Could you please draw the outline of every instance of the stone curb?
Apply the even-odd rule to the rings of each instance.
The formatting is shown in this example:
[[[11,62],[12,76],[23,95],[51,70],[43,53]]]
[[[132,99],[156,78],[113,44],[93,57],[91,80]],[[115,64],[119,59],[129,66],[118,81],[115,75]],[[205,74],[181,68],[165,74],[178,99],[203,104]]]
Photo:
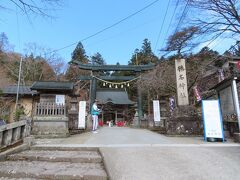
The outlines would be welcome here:
[[[98,152],[88,151],[83,151],[80,153],[73,151],[76,153],[73,153],[69,151],[55,151],[51,152],[47,151],[36,151],[32,150],[34,151],[27,151],[17,154],[9,155],[7,158],[7,160],[16,161],[20,160],[29,161],[37,161],[56,162],[63,162],[82,163],[101,163],[102,161],[102,159],[99,153]]]
[[[16,147],[12,148],[1,153],[0,154],[0,161],[4,161],[8,155],[20,152],[26,150],[28,150],[30,148],[27,144],[24,144],[20,145]]]

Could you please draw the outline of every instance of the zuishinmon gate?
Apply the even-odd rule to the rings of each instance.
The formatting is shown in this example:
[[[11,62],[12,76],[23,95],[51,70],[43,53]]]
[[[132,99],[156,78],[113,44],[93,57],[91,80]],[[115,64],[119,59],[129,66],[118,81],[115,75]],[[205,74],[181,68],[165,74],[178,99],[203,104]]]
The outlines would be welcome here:
[[[154,64],[144,65],[99,65],[83,64],[78,61],[71,61],[70,64],[75,65],[80,69],[84,70],[88,70],[91,71],[91,76],[81,76],[77,79],[82,80],[89,80],[91,81],[90,94],[90,108],[92,104],[96,97],[97,86],[97,82],[98,80],[103,81],[103,83],[109,84],[109,88],[113,87],[114,88],[119,86],[122,89],[123,85],[127,85],[131,82],[139,78],[142,72],[150,70],[152,70],[155,66]],[[135,72],[137,76],[97,76],[98,72],[102,72],[103,71],[124,71]],[[138,86],[138,98],[137,102],[138,114],[138,119],[137,126],[141,125],[140,124],[140,120],[143,116],[142,105],[142,94],[140,89]]]

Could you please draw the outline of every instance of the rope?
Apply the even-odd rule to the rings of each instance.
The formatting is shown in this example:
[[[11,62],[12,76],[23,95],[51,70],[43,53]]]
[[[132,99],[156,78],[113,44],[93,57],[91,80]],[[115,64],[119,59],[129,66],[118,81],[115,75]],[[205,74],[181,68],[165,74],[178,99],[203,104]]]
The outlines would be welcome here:
[[[127,81],[121,82],[115,82],[107,81],[95,76],[92,76],[92,77],[97,79],[98,80],[99,80],[108,84],[112,84],[116,85],[127,84],[140,78],[140,76],[137,77]]]

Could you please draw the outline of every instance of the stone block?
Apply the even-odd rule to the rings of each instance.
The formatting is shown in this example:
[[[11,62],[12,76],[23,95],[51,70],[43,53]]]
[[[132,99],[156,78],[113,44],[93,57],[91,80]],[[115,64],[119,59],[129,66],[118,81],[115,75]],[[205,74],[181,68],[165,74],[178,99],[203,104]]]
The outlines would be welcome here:
[[[68,126],[68,118],[64,116],[59,116],[61,117],[56,116],[50,117],[52,116],[46,117],[42,117],[38,116],[33,118],[33,125],[32,134],[36,136],[37,137],[66,137],[69,135]]]
[[[231,136],[230,137],[230,132],[226,130],[225,129],[224,134],[225,138],[230,138]]]
[[[23,143],[30,147],[31,146],[33,145],[34,141],[34,137],[32,136],[27,136],[29,137],[25,137],[23,140]]]
[[[87,128],[86,126],[87,130],[92,130],[92,119],[91,115],[89,115],[88,114],[87,119],[86,123],[87,122],[86,124]]]
[[[3,146],[6,146],[11,145],[12,141],[12,129],[8,129],[10,130],[3,131],[3,144],[2,142]]]
[[[2,146],[3,134],[3,132],[0,132],[0,148]]]
[[[21,136],[20,134],[21,132],[21,127],[18,127],[13,129],[13,133],[12,138],[13,142],[15,142],[19,140]]]
[[[240,133],[234,133],[234,141],[238,143],[240,143]]]

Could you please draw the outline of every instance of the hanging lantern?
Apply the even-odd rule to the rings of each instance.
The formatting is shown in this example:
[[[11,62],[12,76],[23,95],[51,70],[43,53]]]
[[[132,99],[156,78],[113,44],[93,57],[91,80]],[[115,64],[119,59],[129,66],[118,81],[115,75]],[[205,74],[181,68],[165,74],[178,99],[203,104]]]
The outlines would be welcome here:
[[[113,87],[111,86],[113,85],[109,84],[109,88]]]
[[[127,87],[131,86],[129,85],[131,84],[127,83]]]
[[[115,84],[115,88],[118,88],[117,84],[116,86]]]
[[[104,81],[103,86],[106,86],[106,83]]]
[[[125,86],[122,84],[121,87],[122,88]]]

